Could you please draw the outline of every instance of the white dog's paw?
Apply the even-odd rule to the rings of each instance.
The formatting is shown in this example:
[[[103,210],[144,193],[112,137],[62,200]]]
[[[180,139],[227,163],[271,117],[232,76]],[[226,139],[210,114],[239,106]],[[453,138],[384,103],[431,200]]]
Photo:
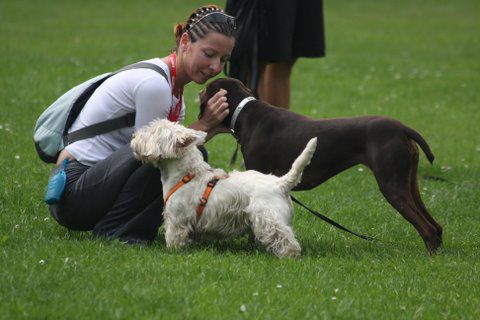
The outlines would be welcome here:
[[[173,238],[175,239],[170,239],[168,242],[166,239],[166,244],[167,248],[172,249],[180,249],[185,247],[191,244],[193,242],[188,238]]]
[[[279,257],[282,258],[299,258],[301,255],[301,248],[299,247],[297,248],[289,248],[285,251],[283,256]]]
[[[296,258],[300,257],[301,253],[301,248],[298,242],[296,243],[291,243],[283,247],[276,248],[272,250],[275,255],[280,259],[285,258]]]
[[[190,244],[192,241],[189,236],[189,230],[186,228],[174,228],[171,224],[167,223],[165,230],[165,239],[167,248],[178,249],[182,248]]]

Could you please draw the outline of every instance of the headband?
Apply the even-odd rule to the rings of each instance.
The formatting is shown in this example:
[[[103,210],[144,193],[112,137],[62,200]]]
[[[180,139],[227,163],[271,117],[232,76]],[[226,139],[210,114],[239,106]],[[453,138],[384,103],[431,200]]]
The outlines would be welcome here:
[[[192,19],[192,24],[188,24],[188,30],[191,30],[196,24],[205,19],[208,18],[207,20],[211,22],[227,23],[228,24],[234,29],[236,29],[236,24],[235,17],[228,15],[221,11],[217,11],[211,12],[208,11],[215,10],[213,9],[208,8],[204,10],[206,11],[200,11],[200,13],[207,11],[206,12],[210,12],[198,19],[199,20]]]

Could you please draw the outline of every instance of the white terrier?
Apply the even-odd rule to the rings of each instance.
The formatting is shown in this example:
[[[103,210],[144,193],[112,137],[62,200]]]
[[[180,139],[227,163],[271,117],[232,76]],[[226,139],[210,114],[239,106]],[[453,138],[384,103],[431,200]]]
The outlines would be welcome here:
[[[164,120],[154,120],[147,126],[138,130],[134,135],[131,143],[135,157],[145,163],[151,163],[161,171],[164,199],[168,200],[164,209],[165,235],[167,247],[183,247],[191,241],[193,235],[199,233],[211,233],[225,237],[237,236],[247,233],[253,234],[255,239],[280,258],[300,256],[301,248],[290,225],[293,212],[293,207],[289,194],[292,188],[299,183],[304,169],[310,162],[316,148],[317,138],[310,139],[305,149],[295,161],[288,173],[281,177],[263,174],[253,170],[244,172],[234,171],[227,175],[223,170],[211,168],[209,164],[204,161],[201,153],[196,146],[204,143],[206,133],[187,128],[179,124]],[[203,203],[204,211],[199,213],[199,205],[205,196],[207,185],[215,176],[222,176],[208,200],[208,204]],[[189,175],[191,179],[190,183],[179,182],[183,179]]]

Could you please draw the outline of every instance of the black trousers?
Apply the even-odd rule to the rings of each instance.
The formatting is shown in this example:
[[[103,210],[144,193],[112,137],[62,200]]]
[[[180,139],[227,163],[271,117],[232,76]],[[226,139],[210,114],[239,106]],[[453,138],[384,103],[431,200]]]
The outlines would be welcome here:
[[[73,230],[93,230],[94,235],[111,238],[116,238],[133,243],[153,241],[163,220],[162,216],[163,206],[162,188],[160,171],[149,164],[143,164],[133,157],[133,152],[128,144],[105,159],[90,167],[75,161],[69,162],[66,167],[67,181],[65,192],[60,202],[49,207],[50,211],[55,219],[62,225]]]

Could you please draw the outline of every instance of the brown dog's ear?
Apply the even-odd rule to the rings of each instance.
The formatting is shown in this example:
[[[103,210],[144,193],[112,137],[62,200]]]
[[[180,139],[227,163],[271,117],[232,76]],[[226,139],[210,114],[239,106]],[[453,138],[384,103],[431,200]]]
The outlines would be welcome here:
[[[206,106],[206,102],[202,103],[200,105],[200,110],[198,115],[198,119],[201,119],[205,111]]]
[[[198,117],[199,120],[203,115],[206,107],[207,100],[206,95],[206,88],[204,88],[199,94],[200,107],[200,111]]]

